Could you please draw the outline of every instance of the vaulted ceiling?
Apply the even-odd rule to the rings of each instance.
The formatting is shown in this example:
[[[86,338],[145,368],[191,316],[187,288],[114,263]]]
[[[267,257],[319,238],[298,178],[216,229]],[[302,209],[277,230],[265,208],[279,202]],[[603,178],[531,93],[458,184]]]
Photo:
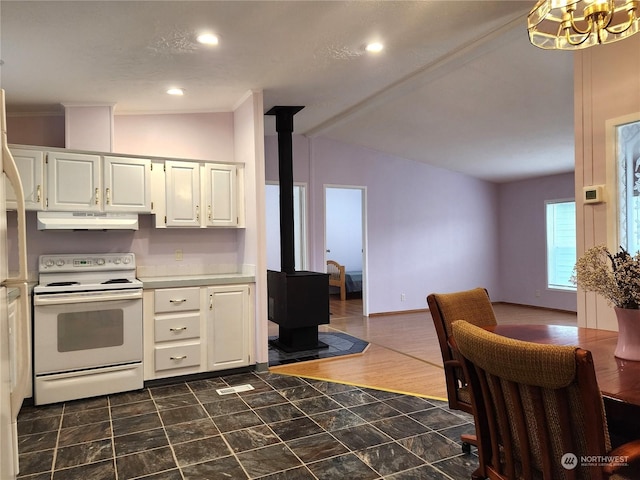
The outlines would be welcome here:
[[[273,105],[305,105],[295,118],[295,133],[329,138],[498,182],[572,171],[574,162],[573,95],[573,61],[571,53],[544,51],[528,44],[525,16],[535,1],[482,0],[470,1],[68,1],[0,1],[0,31],[1,85],[6,91],[9,114],[60,112],[62,103],[115,103],[116,114],[230,111],[249,89],[264,90],[265,112]],[[204,46],[195,40],[202,31],[214,32],[220,40],[217,46]],[[372,41],[382,42],[385,48],[376,54],[366,52],[364,46]],[[185,96],[171,97],[164,92],[174,85],[185,89]],[[273,116],[264,118],[266,134],[274,133]]]

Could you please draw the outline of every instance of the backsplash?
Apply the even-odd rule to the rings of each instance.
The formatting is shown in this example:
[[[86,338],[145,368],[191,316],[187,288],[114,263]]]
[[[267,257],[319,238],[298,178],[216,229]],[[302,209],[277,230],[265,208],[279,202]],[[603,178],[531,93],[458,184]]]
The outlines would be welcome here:
[[[137,265],[136,274],[137,277],[176,277],[185,276],[208,275],[233,274],[240,273],[247,275],[255,275],[256,270],[255,265],[217,264],[206,264],[196,263],[194,264],[182,264],[176,265],[172,264],[158,265]]]
[[[157,229],[153,227],[152,215],[139,215],[139,231],[43,231],[37,230],[36,212],[28,211],[26,216],[27,230],[27,239],[28,269],[30,276],[37,278],[39,256],[43,254],[81,254],[131,252],[135,254],[137,265],[148,268],[147,272],[156,272],[152,276],[212,274],[223,273],[238,273],[242,266],[242,260],[238,247],[244,232],[240,229],[207,229],[187,228]],[[17,270],[17,223],[15,212],[8,212],[8,232],[9,270]],[[180,251],[182,260],[176,260],[176,251]]]

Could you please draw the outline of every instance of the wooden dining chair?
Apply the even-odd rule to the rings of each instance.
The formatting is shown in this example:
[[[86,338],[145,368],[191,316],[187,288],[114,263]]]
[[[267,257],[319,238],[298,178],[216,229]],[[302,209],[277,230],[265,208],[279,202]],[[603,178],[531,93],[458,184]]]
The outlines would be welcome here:
[[[451,323],[457,320],[463,320],[479,326],[491,326],[497,323],[494,311],[487,290],[483,288],[474,288],[476,289],[444,294],[433,293],[427,296],[427,301],[437,334],[443,361],[448,401],[450,408],[472,414],[471,400],[462,368],[450,345],[449,340],[452,334]],[[470,445],[476,445],[475,435],[463,435],[461,439],[463,443],[463,451],[470,452]]]
[[[464,321],[457,321],[452,324],[453,346],[457,351],[468,382],[478,439],[478,452],[481,468],[471,475],[472,479],[510,480],[515,479],[566,480],[640,479],[640,439],[611,450],[602,397],[596,380],[591,353],[578,347],[536,344],[500,336]]]

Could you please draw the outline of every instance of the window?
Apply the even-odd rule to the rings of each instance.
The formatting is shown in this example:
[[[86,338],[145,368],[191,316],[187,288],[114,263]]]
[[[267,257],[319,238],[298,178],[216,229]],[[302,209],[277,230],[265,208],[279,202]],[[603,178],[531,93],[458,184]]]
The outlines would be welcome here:
[[[267,268],[271,270],[281,271],[280,238],[279,185],[275,184],[267,184],[265,192],[266,196],[267,262]],[[304,270],[306,267],[306,252],[305,248],[306,238],[305,215],[306,209],[305,204],[306,194],[304,185],[294,184],[294,238],[295,270]]]
[[[570,280],[576,260],[576,210],[574,201],[548,201],[546,205],[547,256],[547,287],[552,289],[577,290]]]
[[[632,255],[640,250],[640,121],[618,126],[616,130],[618,163],[617,167],[618,175],[619,209],[619,233],[620,245],[624,246]]]

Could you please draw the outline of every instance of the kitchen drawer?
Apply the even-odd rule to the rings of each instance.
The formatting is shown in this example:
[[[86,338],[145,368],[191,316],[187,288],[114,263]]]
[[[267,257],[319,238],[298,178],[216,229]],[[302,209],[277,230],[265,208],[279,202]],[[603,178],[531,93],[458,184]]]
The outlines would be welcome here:
[[[154,328],[154,337],[156,342],[178,340],[196,338],[200,338],[200,312],[175,315],[166,315],[161,318],[156,318]]]
[[[161,289],[155,290],[154,303],[156,313],[179,311],[196,310],[200,309],[200,287],[190,287],[188,288],[181,288]]]
[[[175,346],[155,346],[155,370],[157,371],[197,366],[200,366],[200,354],[201,344],[199,342],[190,344]]]

